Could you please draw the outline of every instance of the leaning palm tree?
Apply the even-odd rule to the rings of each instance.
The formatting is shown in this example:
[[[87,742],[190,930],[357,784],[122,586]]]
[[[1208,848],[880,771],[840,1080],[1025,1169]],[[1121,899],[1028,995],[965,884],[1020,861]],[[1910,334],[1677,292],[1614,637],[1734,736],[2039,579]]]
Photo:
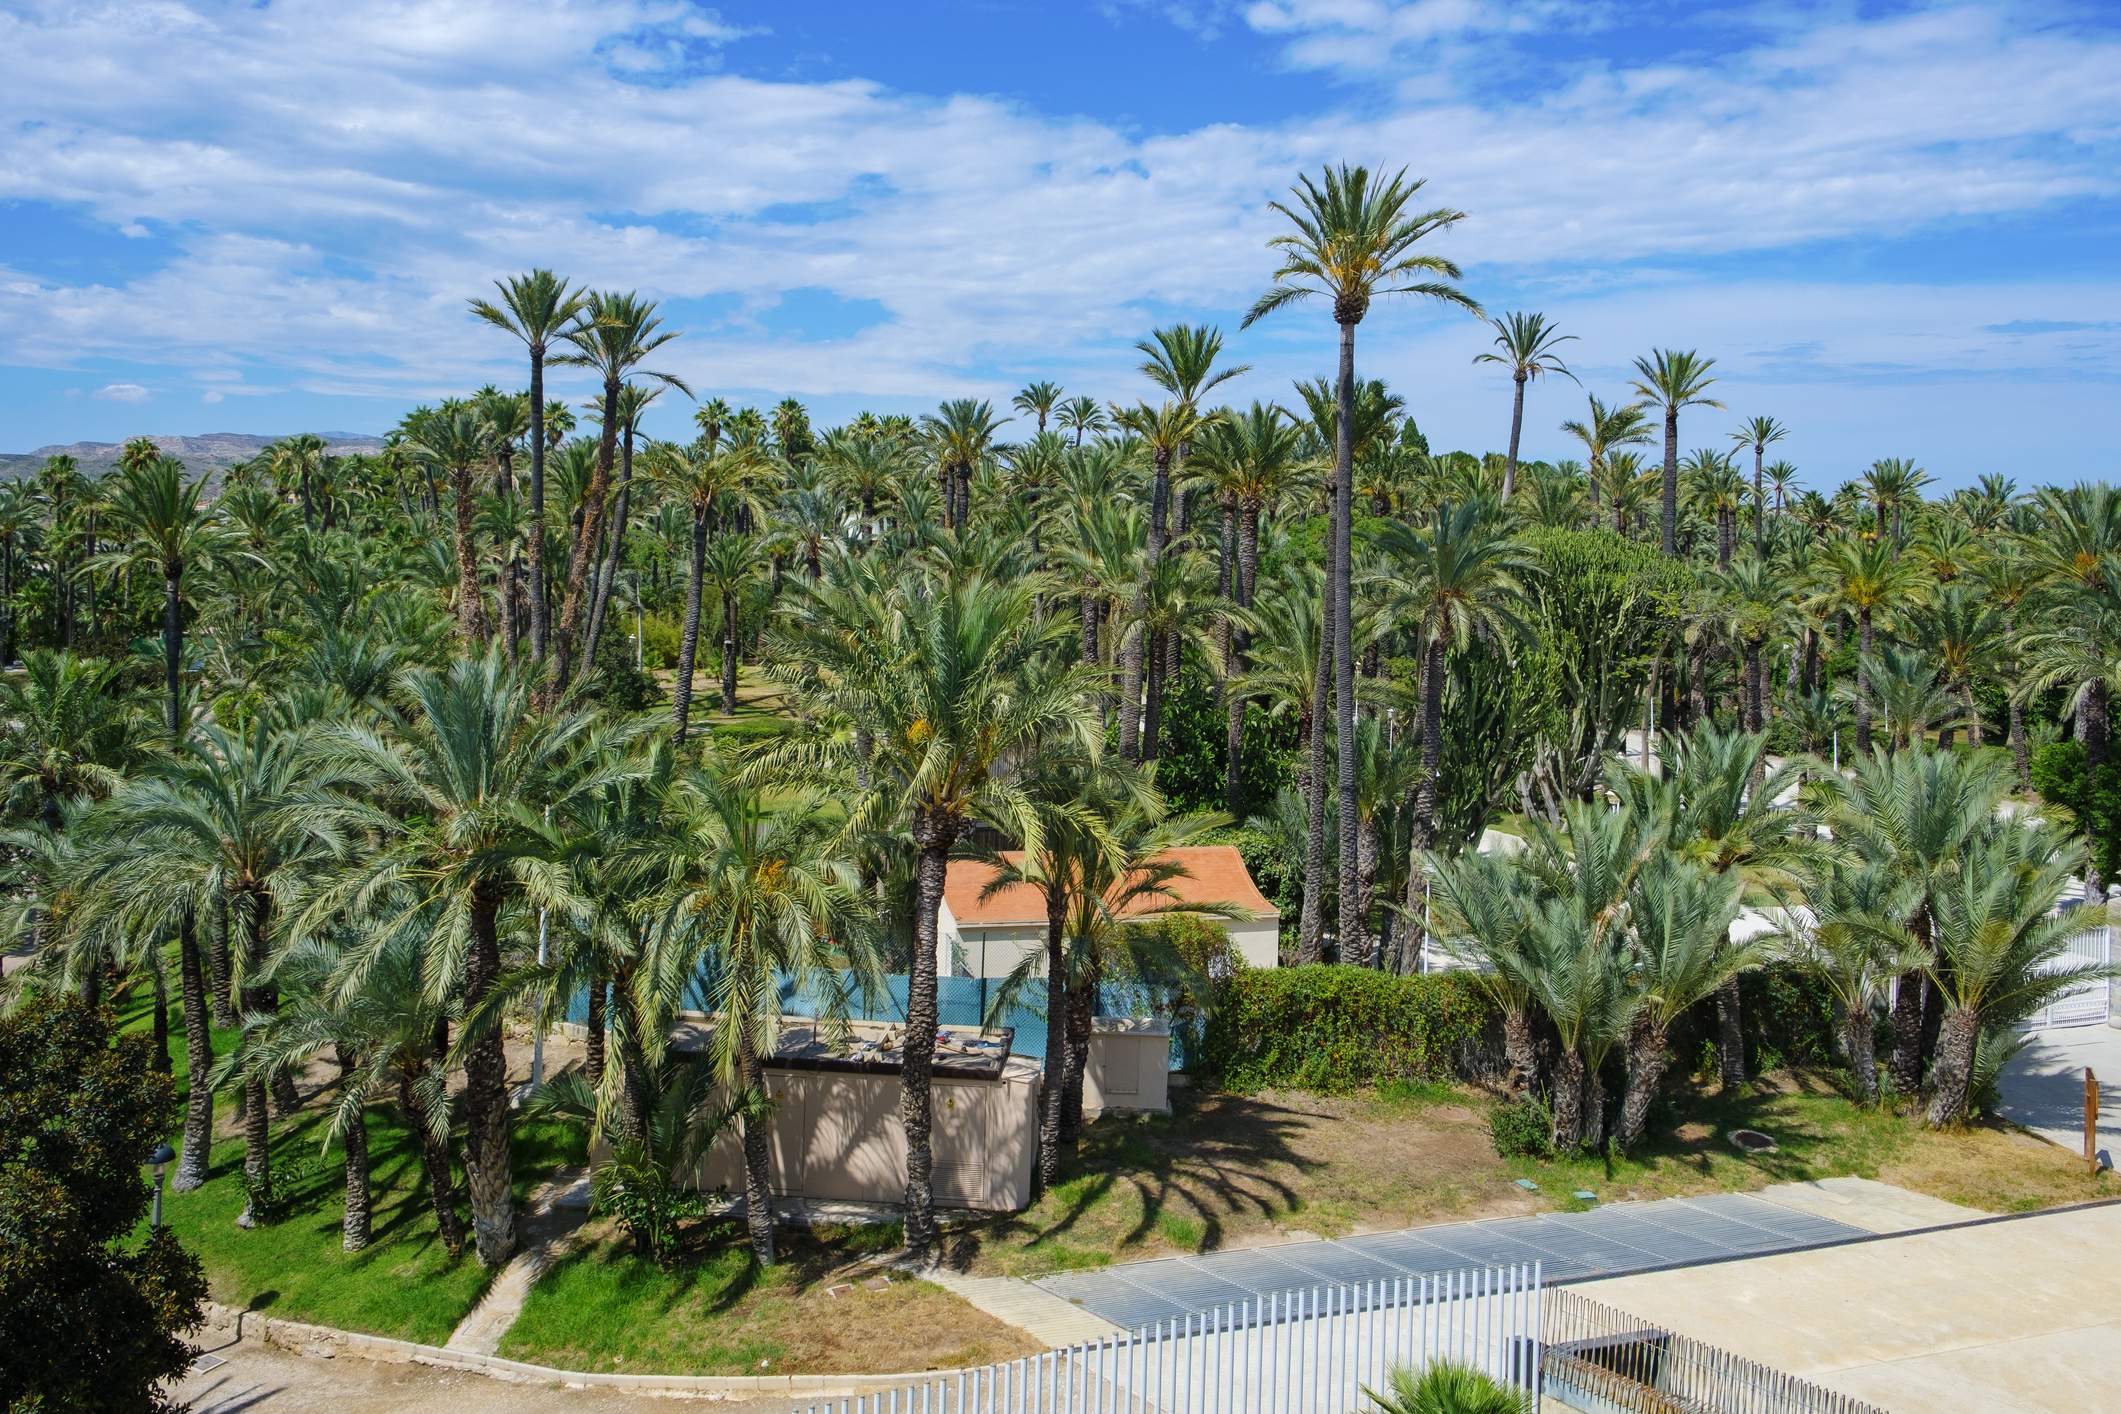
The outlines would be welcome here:
[[[696,984],[702,986],[715,1020],[710,1056],[717,1077],[736,1100],[744,1156],[746,1221],[755,1260],[768,1267],[775,1261],[768,1125],[771,1106],[763,1065],[779,1048],[784,994],[810,999],[827,1031],[845,1024],[851,990],[880,993],[883,979],[870,939],[869,914],[853,864],[841,851],[830,819],[813,793],[775,799],[713,765],[681,781],[668,802],[667,831],[650,843],[645,881],[653,891],[654,920],[647,963],[640,971],[635,1006],[645,1016],[674,1017]]]
[[[1968,844],[1957,866],[1931,895],[1933,954],[1927,962],[1929,980],[1943,1002],[1926,1120],[1932,1128],[1957,1123],[1966,1110],[1977,1047],[1984,1029],[2019,1024],[2055,999],[2087,981],[2114,977],[2116,967],[2069,963],[2071,939],[2104,923],[2104,907],[2064,911],[2056,907],[2083,869],[2087,858],[2082,844],[2044,826],[2020,820],[1994,821]]]
[[[163,583],[163,642],[165,697],[165,728],[173,741],[181,735],[181,674],[183,654],[184,576],[189,569],[209,569],[232,552],[231,537],[222,523],[201,505],[205,479],[186,480],[180,462],[162,456],[131,464],[119,472],[105,517],[114,548],[90,562],[90,568],[126,570],[136,567],[158,573]]]
[[[808,709],[813,731],[771,748],[759,760],[761,771],[843,781],[853,787],[848,824],[853,832],[904,831],[918,853],[900,1110],[908,1153],[905,1234],[909,1252],[925,1257],[935,1244],[930,1088],[937,1014],[938,914],[950,853],[973,821],[988,820],[1035,851],[1040,821],[1014,776],[1028,754],[1056,738],[1088,741],[1097,727],[1091,677],[1079,663],[1062,664],[1056,652],[1072,633],[1065,617],[1038,613],[1039,580],[996,582],[975,571],[950,571],[932,578],[911,570],[881,595],[812,594],[808,612],[789,616],[769,641],[769,670],[794,701]]]
[[[1733,946],[1727,934],[1738,913],[1742,883],[1733,873],[1719,874],[1676,855],[1659,856],[1637,877],[1628,901],[1628,987],[1635,1000],[1625,1042],[1627,1081],[1615,1136],[1618,1149],[1625,1153],[1639,1143],[1669,1059],[1669,1030],[1674,1022],[1758,960],[1758,945]]]
[[[495,284],[501,301],[471,300],[471,311],[479,318],[520,339],[526,347],[530,362],[529,402],[531,471],[530,522],[535,529],[528,546],[529,603],[533,657],[541,662],[547,648],[548,632],[543,530],[545,517],[544,470],[548,439],[543,370],[551,347],[587,308],[589,295],[542,267]]]
[[[363,725],[342,725],[322,732],[316,754],[319,767],[376,802],[357,817],[372,841],[362,856],[312,888],[294,928],[299,935],[324,930],[351,909],[368,913],[387,929],[416,913],[430,920],[428,980],[434,996],[460,999],[465,1020],[456,1047],[464,1063],[467,1160],[475,1245],[483,1266],[505,1263],[515,1244],[509,1109],[500,1019],[491,1000],[502,974],[501,915],[520,902],[572,915],[578,898],[558,863],[563,839],[540,815],[545,806],[564,819],[573,799],[623,772],[587,749],[594,719],[584,711],[536,711],[530,677],[495,644],[480,658],[461,659],[443,669],[410,669],[399,681],[400,708],[385,731]],[[389,893],[403,885],[402,903]]]
[[[1680,411],[1689,406],[1722,407],[1721,403],[1706,396],[1706,390],[1716,381],[1708,372],[1716,364],[1714,358],[1702,358],[1696,351],[1659,349],[1634,361],[1638,376],[1631,383],[1633,390],[1646,402],[1662,408],[1664,420],[1664,442],[1662,520],[1662,549],[1669,556],[1677,555],[1678,481],[1678,427]]]
[[[1332,638],[1338,758],[1340,864],[1339,897],[1344,916],[1357,907],[1355,711],[1351,623],[1355,330],[1377,296],[1402,293],[1438,300],[1480,315],[1480,306],[1454,283],[1462,273],[1450,259],[1413,250],[1420,240],[1454,226],[1465,214],[1447,207],[1412,213],[1408,206],[1424,185],[1423,179],[1408,180],[1404,171],[1376,182],[1366,168],[1343,165],[1326,169],[1319,184],[1300,176],[1294,204],[1269,203],[1296,228],[1268,242],[1284,256],[1273,285],[1246,313],[1244,326],[1290,303],[1318,295],[1330,298],[1339,332],[1332,542],[1328,557],[1328,633]]]
[[[561,334],[573,351],[555,362],[592,369],[601,377],[601,424],[594,467],[584,498],[583,518],[573,541],[553,649],[554,665],[546,692],[547,705],[567,684],[586,605],[589,565],[600,539],[621,427],[620,388],[630,379],[642,379],[672,387],[691,396],[690,388],[676,375],[641,367],[645,359],[677,336],[676,331],[661,329],[655,303],[631,293],[599,292],[589,296],[579,320]]]
[[[1414,955],[1421,937],[1421,899],[1427,882],[1418,860],[1434,847],[1442,758],[1442,705],[1448,657],[1468,651],[1476,640],[1499,646],[1507,654],[1527,632],[1520,614],[1526,605],[1524,580],[1533,567],[1530,556],[1489,509],[1473,505],[1439,507],[1428,529],[1418,531],[1396,520],[1381,533],[1377,543],[1397,592],[1391,600],[1390,619],[1409,633],[1421,656],[1420,767],[1408,804],[1414,864],[1410,865],[1401,911],[1400,954],[1402,963]],[[1344,932],[1360,922],[1343,917]]]
[[[1586,476],[1594,519],[1598,506],[1598,495],[1605,479],[1608,457],[1624,447],[1646,442],[1650,437],[1645,406],[1632,402],[1610,408],[1593,393],[1588,398],[1588,411],[1584,418],[1564,421],[1560,428],[1583,443],[1586,456]]]
[[[1513,382],[1513,407],[1501,500],[1507,506],[1514,496],[1518,466],[1526,384],[1546,373],[1555,373],[1578,382],[1555,350],[1560,342],[1573,341],[1577,336],[1560,334],[1542,313],[1510,312],[1489,322],[1497,332],[1493,342],[1498,350],[1478,353],[1473,362],[1500,364],[1509,369]]]

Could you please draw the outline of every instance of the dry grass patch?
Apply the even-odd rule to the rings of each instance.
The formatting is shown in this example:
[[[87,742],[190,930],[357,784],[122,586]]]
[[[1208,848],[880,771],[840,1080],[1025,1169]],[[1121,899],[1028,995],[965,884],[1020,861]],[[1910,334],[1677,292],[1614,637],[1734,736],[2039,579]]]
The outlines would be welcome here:
[[[591,1230],[594,1238],[539,1281],[499,1348],[502,1356],[561,1368],[597,1372],[726,1375],[892,1372],[985,1364],[1036,1352],[1044,1347],[931,1284],[886,1269],[876,1260],[900,1242],[896,1226],[780,1234],[780,1265],[764,1271],[753,1266],[739,1230],[718,1222],[698,1231],[680,1261],[667,1271],[638,1256],[607,1224]]]

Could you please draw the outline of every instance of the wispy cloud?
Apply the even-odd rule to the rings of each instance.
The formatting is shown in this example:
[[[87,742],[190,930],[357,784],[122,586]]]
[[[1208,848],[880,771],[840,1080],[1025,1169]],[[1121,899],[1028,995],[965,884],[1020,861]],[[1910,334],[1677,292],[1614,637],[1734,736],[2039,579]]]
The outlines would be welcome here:
[[[96,390],[92,396],[102,400],[126,403],[135,403],[143,401],[149,396],[149,390],[141,384],[128,382],[119,382],[105,385]]]

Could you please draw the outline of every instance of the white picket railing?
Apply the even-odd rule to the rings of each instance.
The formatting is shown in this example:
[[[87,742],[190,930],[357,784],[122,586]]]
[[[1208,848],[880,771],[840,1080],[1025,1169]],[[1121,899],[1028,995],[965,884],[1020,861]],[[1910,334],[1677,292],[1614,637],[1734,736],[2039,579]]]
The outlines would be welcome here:
[[[1473,1366],[1523,1391],[1537,1389],[1542,1310],[1540,1269],[1536,1266],[1476,1269],[1430,1278],[1404,1278],[1270,1295],[1068,1349],[916,1381],[864,1396],[826,1400],[810,1405],[805,1414],[1149,1414],[1218,1414],[1236,1409],[1271,1414],[1347,1414],[1370,1406],[1362,1390],[1383,1388],[1390,1369],[1448,1361]]]

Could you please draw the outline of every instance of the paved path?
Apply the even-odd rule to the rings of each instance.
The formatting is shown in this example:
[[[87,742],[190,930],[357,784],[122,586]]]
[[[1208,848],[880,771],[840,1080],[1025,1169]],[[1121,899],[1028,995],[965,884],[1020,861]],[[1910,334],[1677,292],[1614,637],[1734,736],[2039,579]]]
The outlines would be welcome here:
[[[2073,1153],[2082,1153],[2083,1070],[2090,1066],[2100,1084],[2102,1104],[2097,1139],[2102,1158],[2110,1168],[2121,1153],[2121,1030],[2101,1025],[2049,1029],[2034,1033],[2027,1047],[2007,1065],[1999,1084],[2004,1116]]]
[[[531,1288],[552,1263],[569,1251],[587,1215],[588,1170],[563,1170],[534,1194],[518,1225],[519,1251],[493,1280],[482,1300],[466,1315],[445,1344],[448,1349],[488,1355],[497,1353],[501,1339],[518,1316]]]
[[[1580,1285],[1573,1290],[1649,1322],[1894,1410],[1938,1414],[2003,1414],[2007,1411],[2085,1411],[2116,1408],[2121,1372],[2121,1206],[2102,1205],[1709,1267],[1632,1276]]]
[[[1121,1328],[1088,1309],[1019,1277],[970,1277],[940,1266],[915,1269],[913,1274],[949,1292],[981,1312],[1022,1331],[1054,1350],[1121,1334]]]
[[[1784,1185],[1751,1194],[1730,1193],[1614,1205],[1585,1212],[1484,1220],[1139,1262],[1039,1278],[1035,1285],[1126,1330],[1173,1320],[1276,1293],[1461,1271],[1469,1268],[1539,1263],[1547,1283],[1569,1282],[1667,1266],[1784,1251],[1979,1216],[1971,1210],[1861,1180],[1830,1180],[1819,1183]]]

